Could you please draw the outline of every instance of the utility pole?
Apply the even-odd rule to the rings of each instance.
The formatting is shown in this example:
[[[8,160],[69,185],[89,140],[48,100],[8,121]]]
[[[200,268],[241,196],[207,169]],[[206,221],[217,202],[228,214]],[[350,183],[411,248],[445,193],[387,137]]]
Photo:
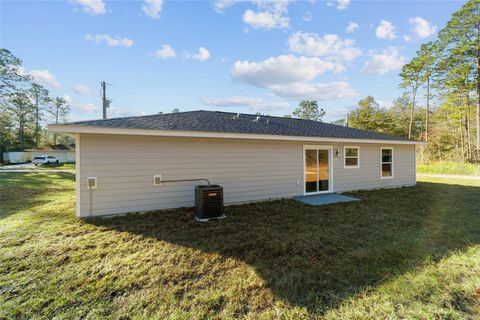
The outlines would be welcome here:
[[[39,142],[39,100],[38,93],[39,92],[35,91],[35,144],[36,148],[38,148]]]
[[[109,108],[111,100],[107,99],[106,90],[106,85],[107,85],[105,81],[102,81],[101,84],[101,92],[103,111],[103,119],[107,119],[107,108]]]

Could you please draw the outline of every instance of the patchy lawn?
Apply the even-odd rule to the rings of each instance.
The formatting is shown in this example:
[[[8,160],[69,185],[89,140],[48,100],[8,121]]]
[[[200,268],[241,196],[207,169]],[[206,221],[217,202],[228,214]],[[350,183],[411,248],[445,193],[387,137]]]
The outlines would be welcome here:
[[[69,163],[61,163],[57,164],[48,164],[36,166],[35,165],[34,169],[43,169],[47,170],[52,169],[73,170],[75,170],[75,164]],[[25,169],[27,168],[22,168]]]
[[[28,164],[27,163],[28,167],[15,167],[15,168],[3,166],[3,169],[14,170],[53,170],[51,169],[60,170],[75,170],[75,164],[69,163],[61,163],[57,164],[55,163],[53,164],[48,164],[40,165],[36,166],[32,164]],[[0,168],[2,167],[1,165]]]
[[[444,161],[446,162],[434,162],[425,164],[417,163],[417,172],[420,173],[443,174],[468,175],[476,176],[480,176],[480,164],[468,163],[450,162]]]
[[[357,192],[353,194],[364,201],[316,207],[310,207],[289,199],[226,208],[227,219],[206,224],[195,223],[187,210],[175,210],[107,219],[79,220],[74,217],[74,177],[69,174],[1,174],[0,262],[0,318],[143,318],[147,317],[184,319],[197,318],[353,318],[421,318],[478,319],[480,311],[476,290],[480,288],[480,186],[478,181],[428,179],[411,188]]]

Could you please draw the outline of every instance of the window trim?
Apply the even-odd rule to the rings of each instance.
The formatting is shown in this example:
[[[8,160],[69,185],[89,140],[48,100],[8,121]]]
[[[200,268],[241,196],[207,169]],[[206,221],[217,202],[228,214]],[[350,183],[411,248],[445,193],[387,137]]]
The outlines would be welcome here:
[[[344,146],[344,150],[343,165],[344,169],[356,169],[360,168],[360,147],[358,146]],[[349,165],[351,166],[346,165],[346,158],[347,160],[346,150],[347,148],[352,149],[357,149],[357,156],[355,157],[350,156],[347,158],[357,158],[357,165],[355,166]]]
[[[394,155],[394,148],[392,147],[381,147],[380,150],[380,174],[380,179],[393,179],[394,177],[394,160],[395,162]],[[383,162],[383,156],[382,151],[384,150],[391,150],[392,155],[392,159],[391,162]],[[382,171],[382,166],[384,163],[387,164],[391,164],[391,176],[383,176]]]

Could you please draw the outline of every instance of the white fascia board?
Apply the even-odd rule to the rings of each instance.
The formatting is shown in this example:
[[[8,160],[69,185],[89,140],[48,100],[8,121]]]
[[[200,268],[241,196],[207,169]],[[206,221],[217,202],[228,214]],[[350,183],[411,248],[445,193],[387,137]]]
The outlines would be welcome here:
[[[314,137],[306,136],[289,136],[262,134],[248,134],[232,133],[210,132],[192,131],[170,130],[139,129],[127,128],[120,128],[98,127],[88,126],[66,125],[48,125],[48,130],[61,133],[68,134],[86,133],[91,134],[132,135],[149,136],[176,137],[207,138],[232,139],[269,140],[292,141],[336,142],[343,143],[343,142],[358,143],[389,144],[422,145],[426,145],[426,142],[418,141],[388,140],[361,139],[339,138]]]

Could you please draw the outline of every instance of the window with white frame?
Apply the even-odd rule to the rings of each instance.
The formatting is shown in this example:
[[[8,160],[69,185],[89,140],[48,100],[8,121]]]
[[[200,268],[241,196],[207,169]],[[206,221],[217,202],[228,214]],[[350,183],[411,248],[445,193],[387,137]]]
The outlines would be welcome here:
[[[380,167],[381,173],[380,171],[382,180],[383,179],[388,178],[393,178],[393,148],[384,148],[382,147],[380,151],[381,155],[381,169]]]
[[[360,152],[360,148],[355,146],[345,146],[344,149],[344,168],[359,168],[360,162],[359,156]]]

